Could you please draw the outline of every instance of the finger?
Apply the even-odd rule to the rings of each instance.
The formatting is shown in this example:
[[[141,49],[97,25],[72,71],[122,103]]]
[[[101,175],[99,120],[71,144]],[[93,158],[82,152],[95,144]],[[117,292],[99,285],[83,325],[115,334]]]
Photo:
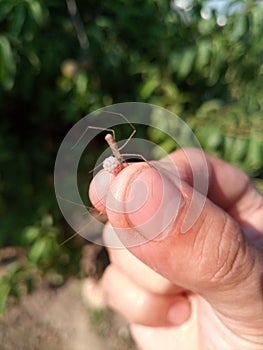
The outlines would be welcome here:
[[[191,319],[186,323],[179,327],[171,327],[167,328],[163,327],[157,328],[149,327],[137,324],[132,324],[130,328],[133,337],[140,350],[151,350],[164,349],[164,343],[165,345],[165,350],[176,350],[174,349],[183,350],[200,350],[199,344],[197,325],[196,317],[191,317]]]
[[[224,209],[242,225],[246,234],[251,238],[259,241],[259,244],[263,245],[263,196],[259,194],[254,184],[245,173],[233,166],[211,155],[205,153],[197,149],[191,148],[189,149],[181,149],[172,153],[161,161],[164,165],[168,160],[168,166],[171,167],[171,160],[175,165],[176,169],[181,180],[187,183],[198,191],[205,195],[220,207]],[[108,179],[110,175],[103,172],[100,177],[95,178],[90,187],[90,197],[96,207],[99,206],[98,210],[105,212],[105,200],[102,204],[101,197],[102,191],[105,199],[108,191],[110,182],[112,178]],[[208,193],[203,193],[203,189],[194,183],[194,173],[196,178],[204,177],[204,163],[207,167],[208,177]],[[103,191],[101,183],[103,181]]]
[[[160,326],[164,326],[179,325],[185,322],[189,318],[191,313],[190,308],[190,304],[187,298],[183,295],[169,296],[163,296],[148,292],[134,283],[124,274],[116,266],[110,265],[106,270],[103,276],[102,282],[108,304],[113,308],[122,314],[131,322],[153,327]]]
[[[182,292],[183,288],[180,287],[173,284],[168,280],[150,268],[132,254],[122,244],[113,228],[108,224],[104,227],[103,236],[103,240],[106,244],[107,247],[112,246],[112,242],[119,241],[119,246],[124,248],[108,248],[110,260],[122,273],[127,275],[131,280],[141,288],[149,292],[159,294],[177,294]]]
[[[106,214],[106,201],[108,192],[110,185],[111,180],[112,182],[113,176],[113,175],[103,169],[97,173],[95,179],[96,179],[89,188],[89,196],[92,201],[95,208],[100,212],[104,214]]]
[[[246,240],[240,228],[232,218],[224,211],[213,204],[210,200],[206,200],[183,181],[179,189],[176,180],[173,184],[170,176],[163,175],[155,168],[142,164],[138,164],[124,169],[111,183],[111,190],[115,195],[114,201],[107,202],[107,213],[110,221],[120,238],[133,254],[153,269],[174,283],[201,295],[212,305],[224,322],[235,320],[235,324],[231,324],[232,328],[243,326],[246,331],[253,332],[258,332],[262,325],[263,319],[262,310],[263,306],[261,277],[263,273],[263,261],[262,254]],[[184,235],[181,231],[182,224],[187,216],[188,210],[191,204],[198,209],[200,204],[204,206],[197,220]],[[166,218],[174,208],[174,219],[162,231],[162,218]],[[133,190],[138,186],[134,183],[145,184],[147,192]],[[131,208],[130,202],[135,203],[134,208],[139,210],[127,211],[127,202]],[[129,228],[136,228],[136,235],[130,234]],[[233,289],[238,291],[233,305]],[[141,194],[148,196],[142,201]],[[156,240],[156,231],[160,230]],[[240,181],[237,177],[236,182]]]
[[[250,237],[263,236],[263,196],[257,190],[254,184],[247,175],[239,169],[214,156],[204,153],[197,149],[193,149],[181,150],[183,149],[174,152],[162,160],[165,164],[168,158],[175,163],[179,173],[180,178],[191,186],[194,186],[193,179],[193,173],[201,177],[204,172],[204,168],[203,156],[204,154],[207,165],[209,179],[208,186],[208,196],[215,204],[224,209],[240,223],[242,224],[246,232]],[[200,191],[199,187],[194,189]]]

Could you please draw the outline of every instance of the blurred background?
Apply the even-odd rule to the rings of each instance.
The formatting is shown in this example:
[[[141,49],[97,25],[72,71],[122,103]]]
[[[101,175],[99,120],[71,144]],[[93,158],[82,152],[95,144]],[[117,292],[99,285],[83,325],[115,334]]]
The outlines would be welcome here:
[[[53,185],[54,163],[59,146],[69,129],[84,116],[102,107],[116,103],[132,101],[151,103],[164,107],[178,115],[190,125],[205,150],[218,156],[241,168],[254,178],[259,189],[263,189],[263,0],[220,0],[132,0],[0,0],[0,7],[0,312],[5,315],[5,310],[18,304],[21,298],[42,287],[58,290],[73,279],[93,278],[98,279],[107,263],[106,253],[92,246],[79,237],[61,246],[61,242],[73,233],[62,217],[56,202]],[[88,204],[87,191],[90,178],[88,172],[92,169],[100,149],[105,147],[103,137],[102,142],[98,140],[94,146],[98,152],[90,152],[81,165],[79,171],[79,183]],[[111,317],[106,309],[89,312],[93,322],[103,337],[108,336]],[[140,135],[160,145],[168,152],[174,150],[174,144],[162,134],[152,130],[142,130]],[[0,327],[0,344],[8,330],[8,322],[15,322],[4,318]],[[123,334],[127,348],[133,348]],[[109,349],[118,349],[115,342]],[[12,338],[20,338],[19,334],[12,334]],[[122,343],[119,348],[126,349]],[[71,349],[82,349],[78,346]]]

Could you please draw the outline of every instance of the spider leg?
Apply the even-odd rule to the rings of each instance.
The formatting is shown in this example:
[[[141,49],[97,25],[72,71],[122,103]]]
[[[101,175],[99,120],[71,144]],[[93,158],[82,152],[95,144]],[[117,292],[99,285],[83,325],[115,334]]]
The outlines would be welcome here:
[[[81,135],[76,142],[71,148],[71,150],[75,148],[79,143],[89,129],[105,131],[111,132],[114,139],[115,141],[115,131],[112,129],[105,128],[101,127],[92,126],[88,126]]]
[[[133,124],[129,121],[127,117],[125,117],[122,113],[109,111],[104,111],[107,113],[118,116],[125,120],[131,127],[133,129],[132,132],[129,137],[119,149],[119,151],[125,147],[129,142],[132,138],[136,132],[136,129]]]
[[[149,163],[149,162],[145,157],[140,154],[126,153],[122,154],[124,153],[120,154],[125,157],[137,157],[143,160],[144,162]]]

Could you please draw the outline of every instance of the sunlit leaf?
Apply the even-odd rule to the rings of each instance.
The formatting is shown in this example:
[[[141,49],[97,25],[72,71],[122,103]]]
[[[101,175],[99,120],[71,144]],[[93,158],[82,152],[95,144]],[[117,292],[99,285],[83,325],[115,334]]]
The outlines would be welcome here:
[[[251,174],[254,174],[258,172],[258,170],[263,168],[263,144],[262,140],[258,137],[258,135],[252,132],[251,131],[251,136],[249,142],[247,151],[247,155],[245,161],[246,165],[248,168]]]
[[[30,10],[35,21],[40,25],[42,24],[44,19],[42,6],[41,5],[40,1],[36,0],[27,0]]]
[[[245,137],[236,137],[231,151],[230,154],[230,161],[232,162],[237,161],[235,162],[240,161],[244,159],[247,153],[248,143],[248,139]]]
[[[184,78],[191,72],[196,54],[196,52],[194,48],[188,48],[184,50],[183,53],[180,58],[181,59],[180,62],[178,69],[178,74],[180,78]]]
[[[35,226],[28,226],[30,227],[26,227],[23,232],[23,238],[27,244],[30,243],[34,242],[39,236],[40,232],[40,228]]]
[[[207,40],[203,40],[197,43],[197,50],[196,59],[195,63],[198,70],[200,70],[204,69],[204,67],[208,65],[211,55],[211,42]]]
[[[33,262],[38,263],[38,262],[42,257],[44,253],[47,246],[47,242],[45,238],[40,238],[34,242],[29,251],[28,258]]]
[[[0,36],[0,83],[6,90],[10,90],[13,86],[15,77],[16,67],[14,57],[9,40],[4,36]]]
[[[159,85],[159,81],[157,77],[153,77],[148,79],[142,87],[141,90],[141,97],[144,99],[146,99],[150,97],[150,96],[153,92],[158,86]]]
[[[248,30],[247,25],[247,19],[244,15],[240,15],[239,17],[238,15],[233,25],[233,29],[232,33],[231,38],[233,41],[241,39],[239,38],[244,35],[247,31]]]

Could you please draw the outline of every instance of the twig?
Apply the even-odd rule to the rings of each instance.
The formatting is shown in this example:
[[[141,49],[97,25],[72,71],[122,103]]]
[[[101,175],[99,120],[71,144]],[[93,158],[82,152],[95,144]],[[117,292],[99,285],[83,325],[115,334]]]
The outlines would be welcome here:
[[[75,28],[80,46],[83,50],[83,51],[87,52],[89,48],[89,42],[83,23],[79,14],[79,12],[75,0],[66,0],[68,11],[72,19],[73,24]]]

